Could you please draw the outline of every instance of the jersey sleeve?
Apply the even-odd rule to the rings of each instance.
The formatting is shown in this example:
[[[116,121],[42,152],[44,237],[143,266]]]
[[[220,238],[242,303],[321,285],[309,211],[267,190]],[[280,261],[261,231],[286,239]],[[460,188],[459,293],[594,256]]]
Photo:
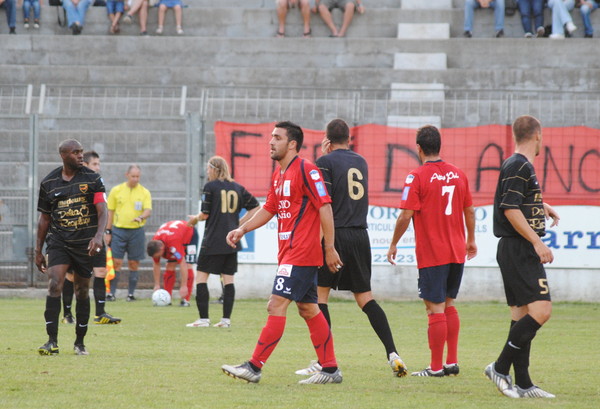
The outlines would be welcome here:
[[[272,177],[271,182],[267,196],[265,204],[263,207],[264,209],[273,215],[277,213],[278,205],[276,196],[275,192],[274,181],[274,177]],[[276,169],[274,175],[278,172],[278,169]]]
[[[152,209],[152,203],[151,192],[147,189],[143,189],[145,190],[144,195],[143,203],[142,204],[142,208],[143,210],[148,209]]]
[[[201,212],[205,214],[210,214],[212,206],[212,190],[211,192],[210,187],[207,183],[203,189],[202,195],[201,198],[202,202],[201,207]]]
[[[499,207],[502,209],[513,209],[518,208],[522,204],[525,197],[523,193],[528,190],[528,182],[531,176],[531,172],[528,166],[522,166],[513,172],[509,172],[502,182],[501,189],[502,189],[501,196],[502,198]]]
[[[331,199],[328,193],[321,173],[316,166],[311,163],[304,161],[304,165],[302,170],[304,181],[304,190],[306,195],[314,206],[319,210],[324,204],[331,203]]]
[[[259,206],[259,203],[257,199],[242,186],[241,193],[242,193],[243,207],[247,210],[251,210]]]
[[[412,210],[417,211],[421,209],[420,192],[420,184],[419,175],[412,172],[408,174],[405,180],[400,207],[402,209]]]
[[[316,164],[323,178],[325,185],[330,196],[332,195],[332,176],[331,165],[329,161],[323,156],[317,159]]]
[[[51,212],[51,205],[49,201],[48,200],[47,192],[43,184],[40,185],[38,200],[38,209],[41,213],[50,214]]]
[[[117,200],[116,195],[117,197],[117,190],[118,186],[114,186],[111,190],[108,196],[107,203],[107,209],[111,211],[112,211],[116,210]]]

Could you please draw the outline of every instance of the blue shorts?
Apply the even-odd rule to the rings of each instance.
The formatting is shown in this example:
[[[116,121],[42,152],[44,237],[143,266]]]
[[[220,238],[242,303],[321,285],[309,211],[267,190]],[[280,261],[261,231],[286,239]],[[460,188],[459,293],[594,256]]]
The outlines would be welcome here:
[[[464,264],[452,263],[444,265],[419,269],[418,286],[419,297],[433,303],[444,303],[448,297],[454,299],[457,297],[461,282],[464,268]]]
[[[309,303],[317,303],[317,278],[318,266],[295,266],[288,264],[283,264],[278,266],[272,291],[271,293],[296,302]]]
[[[112,226],[112,237],[110,245],[113,258],[114,258],[123,260],[126,252],[128,260],[139,261],[145,259],[145,232],[143,227],[135,229],[125,229]]]
[[[161,0],[159,4],[159,6],[162,6],[163,5],[168,8],[172,8],[176,6],[184,7],[183,6],[183,4],[181,0]]]
[[[113,0],[107,0],[106,3],[107,15],[119,13],[124,13],[124,2],[123,0],[119,1]]]

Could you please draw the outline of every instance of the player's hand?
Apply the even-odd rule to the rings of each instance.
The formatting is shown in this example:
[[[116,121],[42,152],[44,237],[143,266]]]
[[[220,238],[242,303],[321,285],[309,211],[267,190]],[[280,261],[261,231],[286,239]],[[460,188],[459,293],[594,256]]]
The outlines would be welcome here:
[[[325,258],[328,268],[332,273],[336,273],[343,267],[343,263],[340,258],[338,253],[335,248],[336,247],[331,246],[325,248]]]
[[[103,244],[101,240],[99,240],[94,236],[90,241],[87,248],[89,257],[90,256],[92,256],[100,252],[102,248]]]
[[[186,298],[188,294],[188,290],[186,285],[184,283],[180,288],[179,290],[180,296],[183,300],[184,299]]]
[[[477,255],[477,246],[474,240],[470,242],[468,240],[466,247],[467,256],[467,260],[471,260],[473,258]]]
[[[558,225],[559,224],[560,218],[558,214],[551,206],[546,203],[543,203],[544,211],[546,219],[551,218],[552,218],[553,221],[550,227],[553,227]]]
[[[331,141],[325,136],[321,144],[321,150],[324,155],[330,153],[331,151]]]
[[[239,228],[236,229],[229,232],[226,238],[226,242],[232,247],[235,248],[237,247],[237,243],[240,241],[244,234],[245,234],[243,230]]]
[[[47,264],[46,259],[42,253],[40,252],[42,251],[36,251],[35,254],[35,264],[38,269],[41,273],[45,274],[47,269]]]
[[[198,215],[188,215],[188,220],[187,224],[189,227],[193,227],[197,224],[199,220],[197,216]]]
[[[553,262],[553,254],[550,248],[544,244],[540,239],[534,246],[536,253],[539,257],[542,264],[551,263]]]
[[[390,245],[390,246],[387,253],[387,259],[392,265],[396,265],[395,258],[397,253],[397,249],[395,245]]]

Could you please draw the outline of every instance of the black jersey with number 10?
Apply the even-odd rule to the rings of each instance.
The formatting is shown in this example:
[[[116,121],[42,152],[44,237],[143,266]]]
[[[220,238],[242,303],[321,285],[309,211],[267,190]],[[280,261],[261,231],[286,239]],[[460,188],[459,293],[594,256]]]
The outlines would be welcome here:
[[[360,155],[348,149],[337,149],[319,158],[316,163],[322,174],[332,201],[335,228],[367,228],[368,200],[368,166],[366,160]]]

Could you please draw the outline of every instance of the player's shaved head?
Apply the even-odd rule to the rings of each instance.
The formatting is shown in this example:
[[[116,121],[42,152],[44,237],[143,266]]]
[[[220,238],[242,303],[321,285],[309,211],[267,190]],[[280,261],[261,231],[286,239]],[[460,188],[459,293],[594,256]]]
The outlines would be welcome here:
[[[72,151],[72,150],[79,149],[77,148],[82,149],[82,146],[80,142],[74,139],[69,139],[62,141],[59,145],[59,152],[61,155]]]
[[[519,143],[530,140],[535,137],[539,133],[541,133],[541,125],[540,121],[536,118],[532,116],[528,115],[524,115],[519,117],[514,121],[512,126],[513,136],[516,143]]]
[[[326,135],[332,144],[345,144],[349,143],[350,134],[348,125],[341,119],[334,119],[327,124],[326,131]]]

